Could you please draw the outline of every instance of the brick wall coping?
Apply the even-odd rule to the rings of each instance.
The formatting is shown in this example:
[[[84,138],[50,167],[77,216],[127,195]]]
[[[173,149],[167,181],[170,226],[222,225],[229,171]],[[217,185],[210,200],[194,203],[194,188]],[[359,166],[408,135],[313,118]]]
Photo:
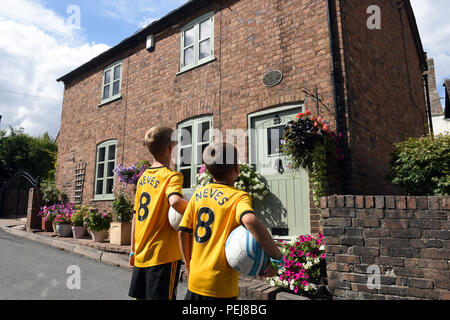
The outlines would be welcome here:
[[[391,195],[393,196],[383,195],[368,196],[358,195],[335,195],[331,196],[323,197],[320,200],[320,209],[333,208],[339,208],[372,209],[413,210],[450,210],[450,196],[399,196]]]

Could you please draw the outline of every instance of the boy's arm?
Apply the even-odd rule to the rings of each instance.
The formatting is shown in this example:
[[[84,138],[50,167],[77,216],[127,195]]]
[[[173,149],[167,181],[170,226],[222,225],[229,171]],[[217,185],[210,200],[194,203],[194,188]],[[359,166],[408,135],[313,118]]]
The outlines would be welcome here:
[[[135,212],[132,217],[131,235],[131,252],[134,253],[135,251],[135,236],[134,238],[135,232]],[[134,267],[134,254],[130,257],[129,261],[130,267]]]
[[[169,197],[169,203],[176,211],[182,215],[183,215],[188,204],[188,201],[184,199],[179,195],[178,194],[174,194]]]
[[[242,217],[242,223],[252,235],[265,252],[272,258],[275,260],[278,260],[282,258],[282,255],[278,247],[270,234],[262,222],[253,214],[247,214]]]
[[[192,234],[185,231],[180,230],[178,233],[180,247],[184,262],[185,262],[186,267],[187,277],[189,277],[190,265],[191,256],[192,244]]]

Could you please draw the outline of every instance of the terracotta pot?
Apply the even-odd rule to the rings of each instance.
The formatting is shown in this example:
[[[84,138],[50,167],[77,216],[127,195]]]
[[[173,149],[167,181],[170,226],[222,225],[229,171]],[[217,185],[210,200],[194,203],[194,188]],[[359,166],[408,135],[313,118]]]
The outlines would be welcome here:
[[[71,229],[71,225],[67,224],[56,224],[56,231],[58,236],[61,237],[70,237],[72,233]]]
[[[52,222],[44,219],[45,218],[42,218],[41,223],[41,229],[47,232],[52,232],[53,230]]]
[[[99,231],[90,231],[91,237],[92,235],[92,240],[95,242],[103,242],[106,238],[108,234],[108,230],[103,230]]]
[[[72,226],[72,230],[73,238],[76,239],[80,239],[84,238],[85,235],[87,230],[86,231],[86,227],[82,226]]]

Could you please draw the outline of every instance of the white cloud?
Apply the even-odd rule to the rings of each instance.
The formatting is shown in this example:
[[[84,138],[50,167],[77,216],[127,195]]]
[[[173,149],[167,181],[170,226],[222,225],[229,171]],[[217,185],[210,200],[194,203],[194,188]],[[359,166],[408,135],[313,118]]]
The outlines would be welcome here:
[[[438,90],[443,95],[443,90],[442,85],[445,78],[450,78],[450,19],[448,19],[450,12],[448,4],[448,0],[411,0],[424,48],[430,58],[434,58],[435,62],[436,75]]]
[[[2,37],[0,44],[0,112],[2,116],[1,129],[11,125],[16,128],[23,127],[28,134],[39,135],[47,131],[55,138],[59,130],[63,91],[63,85],[56,82],[56,79],[108,49],[106,44],[86,43],[83,37],[82,31],[66,23],[63,17],[59,16],[54,12],[45,8],[38,0],[3,0],[0,9],[0,33]]]

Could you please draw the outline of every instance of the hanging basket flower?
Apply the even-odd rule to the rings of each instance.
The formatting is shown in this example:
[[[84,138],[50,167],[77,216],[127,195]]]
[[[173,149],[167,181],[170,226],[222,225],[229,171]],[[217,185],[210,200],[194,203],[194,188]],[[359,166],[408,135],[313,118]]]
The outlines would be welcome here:
[[[295,120],[288,122],[281,148],[283,154],[287,156],[290,161],[290,167],[295,170],[303,168],[308,171],[312,188],[314,204],[319,207],[320,197],[325,196],[327,185],[327,162],[333,158],[340,160],[344,159],[342,151],[339,147],[339,141],[342,137],[341,133],[338,135],[330,129],[330,123],[320,117],[313,116],[309,110],[298,114]]]

